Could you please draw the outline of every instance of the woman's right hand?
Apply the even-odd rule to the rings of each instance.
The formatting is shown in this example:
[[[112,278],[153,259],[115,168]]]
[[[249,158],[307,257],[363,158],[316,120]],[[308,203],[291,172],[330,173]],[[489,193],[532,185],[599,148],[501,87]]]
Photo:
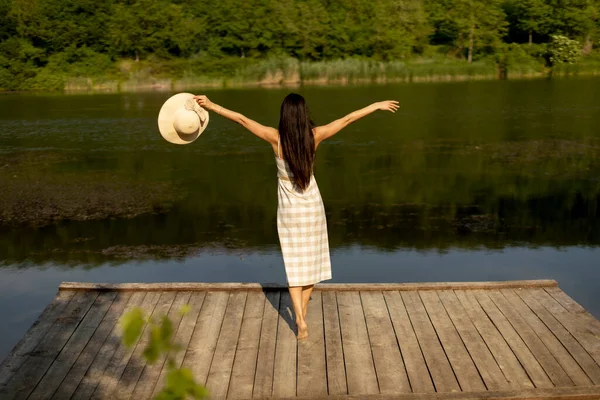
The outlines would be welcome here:
[[[214,103],[213,103],[209,100],[207,96],[203,95],[197,95],[193,97],[196,100],[197,104],[206,109],[212,111],[214,107]]]
[[[376,103],[377,109],[380,110],[385,111],[389,111],[393,113],[400,107],[399,102],[394,100],[389,100],[387,101],[383,101]]]

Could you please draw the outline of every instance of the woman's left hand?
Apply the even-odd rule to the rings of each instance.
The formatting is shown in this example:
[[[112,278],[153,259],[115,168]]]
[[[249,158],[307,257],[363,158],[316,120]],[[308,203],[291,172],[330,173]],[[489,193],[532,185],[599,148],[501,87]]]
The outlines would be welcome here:
[[[196,101],[198,105],[208,110],[213,110],[214,106],[214,103],[209,100],[207,96],[203,95],[197,95],[193,97]]]
[[[389,111],[393,113],[395,113],[400,106],[398,101],[393,100],[389,100],[387,101],[383,101],[376,103],[377,109],[380,110],[385,111]]]

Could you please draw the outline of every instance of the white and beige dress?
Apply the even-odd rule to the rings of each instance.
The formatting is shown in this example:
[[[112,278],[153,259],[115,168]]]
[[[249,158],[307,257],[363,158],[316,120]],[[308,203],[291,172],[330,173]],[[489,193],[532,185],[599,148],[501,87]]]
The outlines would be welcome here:
[[[318,186],[314,176],[311,176],[309,186],[303,191],[294,184],[292,180],[293,174],[289,169],[286,161],[281,158],[279,140],[276,159],[278,171],[278,193],[277,226],[285,267],[287,279],[289,286],[302,286],[314,284],[332,278],[325,210]]]

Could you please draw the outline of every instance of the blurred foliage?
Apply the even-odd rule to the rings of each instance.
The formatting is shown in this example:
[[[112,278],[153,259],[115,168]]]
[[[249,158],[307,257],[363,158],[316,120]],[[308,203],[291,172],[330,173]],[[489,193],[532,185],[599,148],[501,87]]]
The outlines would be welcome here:
[[[161,391],[153,398],[157,400],[184,400],[189,398],[198,399],[208,398],[208,391],[201,385],[196,382],[190,370],[177,365],[174,357],[176,353],[183,350],[180,345],[174,342],[174,329],[173,322],[166,316],[162,316],[158,319],[152,316],[146,316],[141,308],[134,308],[123,315],[120,320],[122,328],[122,342],[129,348],[135,346],[143,335],[147,335],[147,343],[143,352],[143,356],[148,364],[163,363],[166,368],[165,384]],[[189,306],[183,306],[179,312],[182,317],[189,312]]]
[[[218,85],[257,80],[254,71],[269,69],[276,59],[282,74],[301,82],[307,74],[296,71],[298,65],[306,66],[303,70],[320,70],[324,65],[308,66],[314,62],[325,62],[329,71],[331,66],[350,71],[344,80],[356,75],[355,63],[384,63],[384,69],[395,70],[399,62],[412,74],[419,74],[421,64],[442,64],[436,76],[445,76],[446,64],[461,64],[503,58],[508,43],[550,44],[552,35],[561,35],[584,44],[586,55],[598,44],[600,0],[387,0],[374,2],[365,0],[339,1],[313,0],[209,0],[187,4],[175,0],[0,0],[0,90],[53,90],[98,87],[115,90],[144,85],[169,85],[174,80],[202,80],[206,83],[218,78]],[[500,65],[501,70],[511,64],[514,72],[540,70],[546,59],[535,58],[541,65],[533,66],[528,58],[510,56],[512,61]],[[378,78],[383,79],[390,75],[379,67]],[[266,83],[279,83],[280,77],[270,76]],[[471,76],[467,67],[459,76]]]

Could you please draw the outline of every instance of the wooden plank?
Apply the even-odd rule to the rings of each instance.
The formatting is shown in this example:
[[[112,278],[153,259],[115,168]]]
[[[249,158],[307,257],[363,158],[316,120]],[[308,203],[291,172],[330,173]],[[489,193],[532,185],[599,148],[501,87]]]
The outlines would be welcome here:
[[[194,331],[183,360],[182,366],[191,370],[192,374],[200,384],[205,385],[216,346],[230,293],[228,292],[208,292],[204,300]]]
[[[512,387],[519,388],[533,388],[534,385],[521,365],[519,361],[511,349],[475,298],[474,294],[470,291],[455,291],[454,293],[461,303],[464,309],[494,357],[499,367]]]
[[[320,291],[313,291],[308,306],[306,320],[308,326],[309,334],[308,338],[299,342],[298,343],[297,392],[298,396],[322,396],[328,394],[324,336],[323,317],[322,294]]]
[[[274,364],[273,387],[273,397],[296,396],[297,353],[297,342],[295,330],[295,317],[289,292],[285,291],[281,293],[280,300],[278,326],[276,347]]]
[[[256,368],[253,391],[253,397],[257,398],[270,397],[272,392],[275,354],[278,326],[280,298],[280,291],[267,291],[263,314]]]
[[[530,374],[531,366],[518,355],[515,346],[519,347],[518,340],[530,352],[533,357],[541,355],[543,361],[535,360],[541,368],[547,367],[547,361],[556,370],[546,373],[556,380],[556,373],[562,371],[568,380],[583,388],[589,389],[589,384],[600,381],[600,342],[593,332],[589,318],[593,318],[580,306],[558,289],[554,290],[551,286],[533,286],[533,289],[500,289],[490,292],[478,289],[464,293],[443,292],[437,294],[433,292],[435,285],[425,287],[427,292],[414,293],[406,286],[400,287],[400,293],[386,290],[383,297],[375,291],[378,287],[368,284],[364,293],[348,292],[348,287],[343,287],[342,292],[337,294],[340,298],[358,296],[358,307],[351,310],[361,316],[369,345],[373,373],[384,371],[382,376],[375,375],[376,390],[370,394],[354,394],[364,398],[379,398],[373,393],[393,393],[392,389],[386,390],[387,379],[396,374],[381,366],[386,362],[395,367],[406,363],[406,373],[414,390],[419,379],[412,379],[411,374],[415,375],[413,361],[421,357],[423,367],[427,368],[420,348],[423,344],[420,336],[415,335],[416,328],[411,328],[412,320],[411,307],[419,307],[414,304],[410,305],[410,297],[414,295],[420,296],[422,312],[434,323],[429,326],[438,334],[453,367],[453,352],[462,352],[471,357],[481,373],[481,378],[487,384],[492,381],[491,375],[486,378],[484,365],[490,365],[493,370],[492,356],[498,364],[494,372],[497,379],[499,369],[506,376],[506,380],[515,385],[520,370],[524,378],[524,384],[531,383],[524,370],[519,364],[520,360]],[[356,383],[349,380],[347,384],[345,367],[349,359],[343,360],[348,350],[345,346],[346,341],[351,342],[345,335],[344,318],[349,319],[348,315],[342,316],[341,309],[348,311],[349,307],[340,304],[338,308],[336,293],[328,289],[324,292],[316,290],[313,295],[317,295],[321,303],[320,308],[313,298],[309,304],[309,317],[318,316],[317,320],[309,323],[309,340],[296,344],[295,335],[293,331],[295,327],[289,294],[285,306],[278,302],[279,314],[270,301],[264,301],[264,295],[252,288],[247,299],[257,296],[262,298],[263,307],[246,307],[247,311],[253,310],[258,313],[263,312],[263,317],[240,316],[238,331],[241,335],[245,330],[246,319],[253,320],[250,331],[255,332],[260,331],[260,336],[247,334],[242,336],[254,339],[254,344],[249,344],[247,351],[242,345],[245,341],[241,336],[232,346],[220,345],[221,341],[230,341],[221,329],[225,312],[224,308],[217,325],[211,328],[205,327],[205,331],[216,330],[215,342],[212,347],[212,351],[217,347],[222,348],[225,357],[215,357],[211,351],[206,373],[211,372],[211,377],[219,367],[219,363],[231,365],[228,373],[220,376],[235,374],[230,383],[227,378],[228,390],[217,392],[214,398],[223,398],[228,392],[230,397],[249,398],[251,392],[255,397],[275,395],[295,396],[321,398],[327,395],[345,395],[347,386],[351,386]],[[31,355],[25,354],[25,361],[15,376],[24,373],[20,371],[31,364],[33,359],[43,353],[47,357],[52,351],[56,355],[44,370],[32,372],[40,375],[29,390],[34,390],[30,398],[55,398],[68,397],[71,392],[74,398],[81,398],[83,392],[90,392],[88,387],[99,381],[98,374],[107,371],[101,383],[96,389],[95,398],[108,397],[119,397],[119,392],[111,396],[111,384],[114,390],[119,379],[126,379],[124,372],[130,369],[135,371],[133,358],[124,351],[118,356],[120,339],[114,322],[120,313],[113,310],[116,304],[106,305],[106,316],[102,319],[103,314],[94,312],[104,296],[114,296],[118,293],[103,293],[87,311],[77,310],[70,304],[74,301],[60,303],[64,306],[62,314],[66,314],[69,308],[74,312],[84,313],[79,320],[69,315],[64,323],[75,324],[68,337],[63,338],[62,346],[56,350],[57,343],[46,344],[46,337],[56,335],[54,324],[46,325],[46,332],[35,347]],[[153,389],[155,394],[160,386],[154,384],[159,376],[164,377],[162,366],[155,371],[149,366],[139,368],[139,374],[133,374],[130,382],[137,385],[133,394],[128,387],[122,397],[143,398],[148,397]],[[585,398],[589,394],[579,391],[569,391],[564,388],[552,388],[551,384],[546,388],[537,388],[535,393],[564,393],[575,398]],[[504,385],[501,392],[496,392],[490,387],[495,395],[499,393],[511,393],[514,398],[520,398],[521,393],[533,396],[534,391],[528,389],[507,391]],[[498,357],[502,347],[500,343],[504,343],[504,347],[517,364],[506,368],[506,358]],[[22,392],[10,392],[6,386],[0,389],[0,398],[24,397]],[[412,354],[403,350],[406,343],[405,336],[411,337],[411,331],[415,344]],[[187,337],[190,342],[199,326],[193,321]],[[82,294],[62,290],[58,296],[73,294],[73,300]],[[199,323],[204,305],[201,301],[196,310]],[[329,363],[329,341],[331,341],[332,360],[337,360],[338,368],[334,367],[336,362]],[[384,355],[396,359],[400,356],[400,362],[381,361]],[[336,372],[337,378],[331,380],[332,373],[324,369],[327,360],[327,367]],[[320,355],[318,346],[308,346],[311,340],[320,341]],[[238,287],[230,296],[245,295]],[[143,293],[120,293],[118,298],[123,295],[144,296]],[[310,326],[320,326],[320,335],[315,336],[314,329]],[[281,295],[278,291],[272,291],[271,300]],[[212,295],[223,294],[229,299],[230,293],[219,291]],[[257,364],[253,366],[251,361],[243,362],[243,360],[252,360],[252,351]],[[398,321],[402,321],[402,309],[406,320],[400,328]],[[286,355],[292,355],[291,349],[298,352],[293,354],[293,364]],[[147,380],[151,389],[141,390]],[[336,333],[339,353],[335,357]],[[426,379],[420,381],[432,383],[425,369]],[[181,364],[188,355],[182,353],[180,356]],[[365,365],[360,365],[360,373],[365,374]],[[358,349],[360,340],[350,344]],[[195,291],[194,295],[204,296],[204,292]],[[168,290],[170,296],[179,296],[175,292]],[[280,343],[275,342],[278,337],[285,339]],[[311,363],[317,360],[323,368]],[[211,313],[210,325],[215,325]],[[339,392],[331,392],[337,385]],[[500,334],[506,336],[506,332],[510,333],[505,340]],[[327,389],[325,376],[330,381]],[[275,328],[269,330],[269,321]],[[392,337],[391,332],[396,332],[397,338]],[[238,397],[237,390],[245,393]],[[389,316],[385,316],[381,311],[389,312]],[[49,306],[48,312],[57,309]],[[473,390],[478,394],[480,389],[462,389]],[[288,334],[293,340],[286,338],[286,329]],[[270,321],[267,310],[272,312]],[[442,394],[430,394],[436,398]],[[407,330],[407,334],[403,335],[401,330]],[[400,398],[404,395],[398,394],[394,398]],[[112,362],[107,367],[107,358]],[[455,371],[460,382],[460,373]],[[516,335],[511,336],[510,328]],[[334,332],[328,336],[327,330]],[[10,380],[9,385],[13,385],[14,380]],[[144,346],[139,343],[136,349]],[[261,353],[264,363],[261,365]],[[471,346],[471,339],[476,343]],[[477,346],[484,352],[477,351]],[[233,355],[226,355],[233,350]],[[509,285],[496,287],[513,287]],[[328,312],[332,317],[327,319]],[[142,378],[151,376],[153,379]],[[153,293],[148,293],[150,299]],[[121,310],[125,304],[120,304]],[[229,332],[233,330],[222,328]],[[597,387],[591,387],[592,392]],[[499,325],[497,329],[493,324]],[[285,384],[293,381],[291,385]],[[485,349],[486,344],[490,349]],[[11,354],[15,353],[16,347]]]
[[[487,295],[486,291],[473,291],[478,302],[500,332],[526,371],[536,387],[540,387],[545,388],[554,386],[544,370],[540,364],[508,320]]]
[[[464,309],[453,291],[446,290],[438,292],[439,297],[444,307],[451,319],[463,342],[478,370],[488,390],[493,390],[510,389],[511,385],[507,380],[491,352]]]
[[[84,292],[75,294],[67,306],[46,334],[43,339],[36,347],[5,387],[0,390],[0,398],[5,398],[24,399],[28,397],[42,377],[46,372],[69,339],[96,299],[99,294],[93,292],[89,293]]]
[[[131,398],[136,399],[147,399],[151,398],[155,386],[161,373],[163,367],[167,357],[163,355],[153,364],[146,364],[132,393]],[[167,315],[168,319],[172,322],[173,332],[177,332],[182,318],[180,311],[183,306],[188,303],[192,292],[188,291],[186,292],[177,292]],[[160,314],[156,320],[158,321],[160,317]]]
[[[73,400],[89,399],[92,395],[99,383],[110,361],[118,349],[120,349],[121,339],[119,331],[120,329],[118,323],[115,323],[110,332],[107,339],[102,343],[99,351],[94,357],[83,378],[77,387],[71,398]],[[146,294],[145,292],[140,292],[136,293],[132,293],[123,313],[127,312],[133,308],[140,306]]]
[[[31,398],[43,400],[51,398],[91,338],[107,312],[116,296],[116,292],[102,293],[97,297],[87,313],[45,374],[31,394]]]
[[[347,385],[343,351],[338,309],[337,301],[335,292],[327,291],[329,292],[322,292],[323,314],[325,341],[327,375],[328,391],[329,395],[343,395],[347,394]]]
[[[195,328],[196,324],[206,293],[204,292],[189,292],[191,296],[188,302],[189,310],[187,314],[182,319],[175,335],[175,343],[181,346],[181,350],[169,356],[173,358],[174,366],[178,369],[182,364],[186,350],[189,346],[190,341]],[[160,393],[164,387],[166,375],[168,370],[165,363],[158,378],[152,394],[151,398],[155,398]]]
[[[230,380],[235,355],[244,313],[247,296],[247,292],[232,292],[229,299],[217,344],[207,380],[206,386],[211,395],[211,399],[222,399],[226,398]]]
[[[380,390],[380,393],[387,394],[410,392],[411,390],[400,350],[394,331],[382,292],[374,292],[361,292],[360,294],[364,311],[372,354]]]
[[[265,294],[262,292],[249,292],[247,296],[246,304],[243,317],[241,329],[229,384],[228,397],[238,399],[246,399],[252,397],[257,361],[260,336],[262,321],[265,305]]]
[[[424,355],[426,362],[434,383],[436,391],[443,392],[460,391],[460,387],[440,342],[417,292],[402,292],[401,295],[416,334],[417,339]]]
[[[130,292],[118,293],[102,321],[68,373],[54,394],[53,398],[58,399],[70,399],[98,354],[102,346],[115,326],[118,320],[129,301],[132,295],[131,291]]]
[[[523,389],[516,389],[504,391],[464,392],[426,393],[397,394],[392,396],[380,394],[376,395],[344,396],[343,400],[452,400],[483,400],[487,399],[492,400],[508,399],[513,400],[547,400],[551,399],[572,400],[598,400],[600,397],[600,386],[583,387],[573,386],[572,387]],[[328,400],[328,397],[309,398],[305,397],[296,397],[292,400]]]
[[[438,338],[442,345],[462,391],[481,391],[487,389],[461,338],[441,302],[437,293],[433,291],[421,292],[420,290],[419,294],[437,334]]]
[[[435,391],[424,357],[404,304],[401,296],[399,292],[384,292],[384,296],[396,336],[404,361],[412,391],[415,393],[431,393]]]
[[[571,333],[590,355],[596,363],[600,365],[600,341],[587,327],[587,323],[568,311],[553,297],[548,293],[542,289],[531,290],[531,294]]]
[[[141,375],[147,364],[145,359],[143,353],[149,341],[148,328],[146,328],[135,347],[134,351],[120,378],[117,387],[112,395],[118,399],[128,399],[130,398]],[[162,316],[167,315],[174,301],[177,292],[162,292],[159,299],[149,318],[159,321]]]
[[[523,300],[536,314],[560,341],[583,369],[594,384],[600,385],[600,367],[591,357],[580,344],[547,309],[541,305],[535,297],[531,294],[529,290],[518,290],[516,292]]]
[[[104,291],[102,290],[115,291],[125,290],[144,291],[226,291],[240,290],[244,291],[287,290],[287,285],[268,283],[208,283],[192,282],[170,283],[121,283],[117,284],[103,283],[63,282],[58,289],[63,290]],[[324,291],[365,291],[372,290],[376,291],[393,290],[401,291],[406,290],[444,290],[479,289],[492,289],[526,287],[555,287],[559,285],[553,280],[518,280],[516,281],[476,282],[442,282],[408,283],[328,284],[315,284],[315,290]]]
[[[524,319],[523,315],[515,309],[499,291],[488,291],[487,294],[508,320],[533,354],[555,386],[572,386],[573,382],[542,341]],[[523,312],[526,310],[518,310]]]
[[[592,382],[582,369],[577,362],[557,338],[529,307],[517,296],[513,289],[503,289],[500,293],[512,306],[513,311],[526,321],[557,362],[575,385],[586,386],[592,385]],[[564,387],[570,385],[560,385]]]
[[[135,342],[132,347],[128,348],[121,342],[106,367],[103,375],[97,385],[94,392],[91,397],[93,399],[104,399],[114,397],[113,393],[117,387],[117,385],[136,348]],[[146,295],[140,304],[140,308],[145,315],[149,315],[153,312],[162,292],[151,292]],[[142,336],[146,334],[146,325],[143,329]],[[118,336],[121,337],[122,332],[119,326]]]
[[[358,292],[337,292],[338,309],[340,320],[346,372],[347,376],[348,391],[350,395],[362,395],[379,393],[379,388],[371,351],[370,344],[360,297]]]
[[[26,360],[29,355],[42,340],[46,334],[52,327],[59,315],[61,315],[75,294],[75,291],[60,291],[47,306],[21,339],[15,346],[0,365],[0,386],[5,385]]]
[[[596,336],[600,337],[600,321],[593,316],[573,299],[560,289],[557,287],[548,287],[546,291],[548,293],[566,309],[570,312],[577,315],[581,318],[588,324],[587,328],[593,332]]]

